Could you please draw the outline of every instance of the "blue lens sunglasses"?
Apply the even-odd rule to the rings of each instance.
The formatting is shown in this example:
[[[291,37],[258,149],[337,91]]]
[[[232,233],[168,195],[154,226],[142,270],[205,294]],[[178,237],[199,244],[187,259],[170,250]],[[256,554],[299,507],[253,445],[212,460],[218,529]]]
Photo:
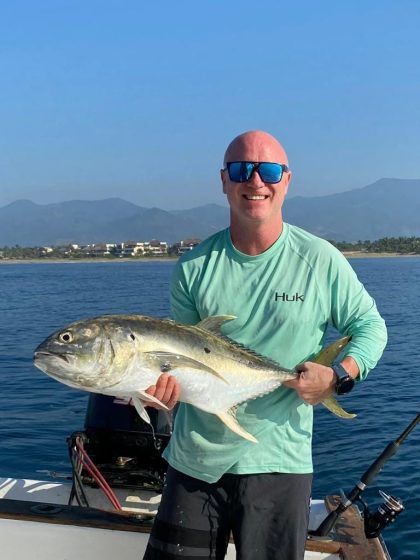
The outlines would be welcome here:
[[[283,164],[268,162],[260,162],[238,161],[235,162],[230,162],[226,163],[226,168],[228,172],[230,180],[237,183],[243,183],[249,181],[254,171],[257,171],[262,181],[271,184],[279,183],[281,180],[284,172],[290,171],[287,165]]]

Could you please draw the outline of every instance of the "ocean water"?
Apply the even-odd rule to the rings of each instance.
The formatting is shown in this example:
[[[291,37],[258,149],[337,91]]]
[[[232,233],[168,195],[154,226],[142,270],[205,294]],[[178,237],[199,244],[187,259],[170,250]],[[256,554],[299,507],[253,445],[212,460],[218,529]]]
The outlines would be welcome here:
[[[105,263],[17,264],[0,265],[0,476],[44,478],[52,471],[66,473],[70,471],[67,456],[66,438],[70,433],[83,427],[87,394],[73,390],[47,377],[32,365],[32,351],[52,331],[76,319],[111,313],[138,313],[162,317],[168,316],[168,288],[173,262],[111,262]],[[346,410],[357,411],[358,417],[353,422],[337,419],[320,406],[315,409],[314,458],[315,473],[313,494],[317,497],[339,492],[340,488],[349,491],[389,442],[396,439],[420,410],[420,258],[351,259],[352,265],[375,299],[389,329],[389,344],[380,363],[364,383],[343,399]],[[394,458],[389,460],[363,496],[373,511],[380,504],[379,489],[402,499],[406,509],[392,526],[385,530],[384,537],[393,559],[419,560],[420,554],[420,426],[410,434]]]

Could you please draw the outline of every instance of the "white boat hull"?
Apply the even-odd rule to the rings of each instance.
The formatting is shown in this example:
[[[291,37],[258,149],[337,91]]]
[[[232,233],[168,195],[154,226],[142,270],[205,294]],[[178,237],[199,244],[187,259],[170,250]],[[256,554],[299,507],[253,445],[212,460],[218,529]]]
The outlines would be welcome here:
[[[20,479],[0,478],[0,530],[1,558],[9,560],[141,560],[148,541],[150,528],[159,503],[160,496],[154,491],[131,492],[127,490],[115,490],[126,513],[121,515],[112,511],[105,497],[98,489],[87,489],[89,503],[94,507],[67,506],[72,485],[64,483]],[[305,555],[305,560],[339,560],[345,558],[336,543],[329,540],[319,543],[309,543]],[[316,528],[328,513],[323,501],[314,500],[311,505],[310,528]],[[234,545],[230,543],[225,560],[234,560],[236,556]],[[379,543],[375,550],[383,550],[383,554],[368,557],[377,560],[390,560]]]

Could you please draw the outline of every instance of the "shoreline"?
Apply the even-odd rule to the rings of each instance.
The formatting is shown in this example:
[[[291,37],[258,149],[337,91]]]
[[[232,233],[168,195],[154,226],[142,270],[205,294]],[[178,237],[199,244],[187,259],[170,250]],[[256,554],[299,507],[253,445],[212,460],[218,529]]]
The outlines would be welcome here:
[[[390,257],[394,258],[394,257],[398,258],[409,257],[420,257],[420,254],[407,253],[407,254],[393,252],[391,253],[382,252],[376,253],[372,253],[360,251],[342,251],[342,254],[347,258],[385,258]]]
[[[143,257],[138,259],[134,258],[115,258],[111,259],[101,258],[64,259],[37,259],[33,258],[23,259],[14,259],[10,258],[6,259],[0,259],[0,265],[17,264],[75,264],[84,263],[88,264],[97,263],[136,263],[141,262],[145,263],[156,262],[173,262],[177,261],[179,257],[163,256],[165,257]],[[420,257],[420,254],[381,253],[369,253],[361,251],[343,251],[342,253],[347,259],[358,258],[401,258]]]
[[[141,259],[131,258],[116,258],[112,259],[100,258],[67,259],[37,259],[33,258],[23,259],[0,259],[0,265],[5,264],[5,265],[10,264],[80,264],[84,263],[88,264],[97,263],[112,263],[143,262],[169,262],[176,261],[178,257],[171,257],[142,257]]]

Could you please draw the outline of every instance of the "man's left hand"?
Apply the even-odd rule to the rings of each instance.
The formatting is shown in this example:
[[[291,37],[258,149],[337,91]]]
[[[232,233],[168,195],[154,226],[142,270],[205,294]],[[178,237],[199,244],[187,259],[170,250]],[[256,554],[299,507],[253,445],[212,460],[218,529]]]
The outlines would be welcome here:
[[[305,362],[297,367],[299,374],[297,379],[289,381],[283,383],[283,385],[296,390],[301,399],[312,405],[316,405],[335,392],[336,376],[332,368],[311,362]]]
[[[149,387],[145,392],[156,398],[170,410],[174,407],[179,400],[181,391],[181,389],[176,377],[165,373],[162,373],[159,377],[155,385]],[[163,409],[160,405],[151,401],[143,401],[145,406],[147,406],[158,409]]]

